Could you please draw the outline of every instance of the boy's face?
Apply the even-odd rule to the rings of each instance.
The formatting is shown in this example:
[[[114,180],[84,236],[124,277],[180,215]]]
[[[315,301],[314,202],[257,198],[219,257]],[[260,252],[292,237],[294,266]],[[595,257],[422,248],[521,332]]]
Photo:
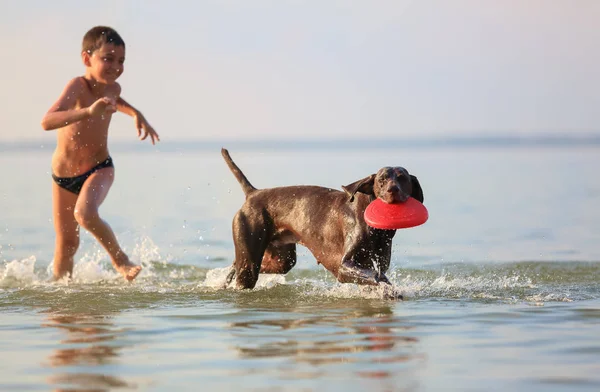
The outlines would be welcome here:
[[[125,54],[125,50],[124,46],[118,46],[111,43],[101,45],[103,46],[91,54],[84,52],[82,54],[83,63],[88,67],[91,74],[95,79],[102,83],[113,84],[123,72],[124,68]]]

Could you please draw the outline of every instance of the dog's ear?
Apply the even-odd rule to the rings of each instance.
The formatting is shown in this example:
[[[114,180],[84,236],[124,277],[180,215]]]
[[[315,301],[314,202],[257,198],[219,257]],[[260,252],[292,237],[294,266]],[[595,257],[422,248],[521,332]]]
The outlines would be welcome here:
[[[412,186],[412,191],[411,196],[422,203],[423,203],[424,199],[424,197],[422,189],[418,180],[416,176],[412,175],[410,175]]]
[[[373,190],[376,173],[357,181],[342,187],[342,188],[350,197],[350,201],[353,201],[354,195],[358,192],[369,194],[374,194],[374,190]]]

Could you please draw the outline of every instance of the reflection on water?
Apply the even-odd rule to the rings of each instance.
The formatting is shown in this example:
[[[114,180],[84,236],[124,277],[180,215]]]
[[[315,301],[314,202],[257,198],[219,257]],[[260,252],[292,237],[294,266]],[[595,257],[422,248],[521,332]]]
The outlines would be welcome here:
[[[333,391],[526,390],[599,390],[600,381],[596,370],[600,351],[597,341],[600,314],[598,301],[554,302],[541,305],[487,303],[462,300],[419,300],[399,302],[356,298],[337,298],[299,293],[293,285],[282,285],[271,288],[247,292],[217,290],[209,294],[197,291],[190,294],[178,293],[176,299],[188,298],[183,305],[172,298],[165,304],[164,295],[144,294],[129,286],[120,293],[110,297],[101,288],[90,286],[64,293],[59,310],[54,296],[39,295],[39,291],[21,292],[18,299],[32,307],[17,312],[6,311],[0,319],[0,347],[6,359],[0,363],[0,390],[112,391],[121,390],[186,391],[190,390],[283,391]],[[132,297],[141,298],[131,312]],[[50,311],[37,312],[41,304]]]
[[[118,339],[125,331],[125,329],[116,327],[112,322],[111,317],[106,315],[74,313],[58,313],[50,312],[42,327],[55,328],[61,332],[59,339],[56,343],[57,347],[47,359],[44,364],[53,368],[57,368],[57,372],[48,378],[48,383],[60,391],[86,390],[105,391],[115,388],[135,388],[135,386],[121,378],[114,375],[114,369],[105,371],[112,374],[102,374],[102,368],[115,363],[124,345]]]
[[[357,309],[313,309],[285,314],[284,315],[292,318],[273,318],[283,313],[261,312],[250,320],[232,323],[229,328],[240,343],[235,348],[243,360],[277,359],[287,359],[292,362],[285,370],[287,378],[306,378],[320,376],[324,373],[339,371],[339,367],[345,367],[360,378],[393,378],[403,372],[404,382],[410,384],[419,368],[425,364],[425,356],[419,348],[419,339],[416,335],[413,326],[394,315],[390,306],[362,306]]]

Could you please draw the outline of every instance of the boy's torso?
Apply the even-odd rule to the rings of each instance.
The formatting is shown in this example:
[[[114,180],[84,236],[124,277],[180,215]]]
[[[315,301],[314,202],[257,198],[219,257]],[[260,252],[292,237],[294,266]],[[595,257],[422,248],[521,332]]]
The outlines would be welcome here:
[[[52,168],[53,174],[59,177],[74,177],[89,170],[100,162],[105,161],[109,154],[107,146],[108,130],[112,114],[108,113],[101,116],[91,117],[66,126],[57,130],[57,146],[52,159]],[[82,84],[80,93],[70,109],[79,109],[88,107],[101,97],[93,95],[87,80],[82,77],[77,80]],[[104,96],[118,100],[119,87],[115,86],[107,86]]]

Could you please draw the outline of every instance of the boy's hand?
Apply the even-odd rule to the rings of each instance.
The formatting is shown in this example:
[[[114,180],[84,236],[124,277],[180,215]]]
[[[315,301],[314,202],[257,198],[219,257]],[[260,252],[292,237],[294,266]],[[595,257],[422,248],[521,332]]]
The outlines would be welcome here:
[[[134,116],[135,125],[138,132],[138,136],[141,140],[145,140],[149,136],[151,137],[151,141],[154,146],[156,141],[160,141],[159,135],[156,132],[140,112],[136,112]]]
[[[110,114],[116,112],[117,108],[115,99],[107,97],[103,97],[95,101],[92,105],[88,107],[88,113],[92,116],[97,116],[105,114]]]

